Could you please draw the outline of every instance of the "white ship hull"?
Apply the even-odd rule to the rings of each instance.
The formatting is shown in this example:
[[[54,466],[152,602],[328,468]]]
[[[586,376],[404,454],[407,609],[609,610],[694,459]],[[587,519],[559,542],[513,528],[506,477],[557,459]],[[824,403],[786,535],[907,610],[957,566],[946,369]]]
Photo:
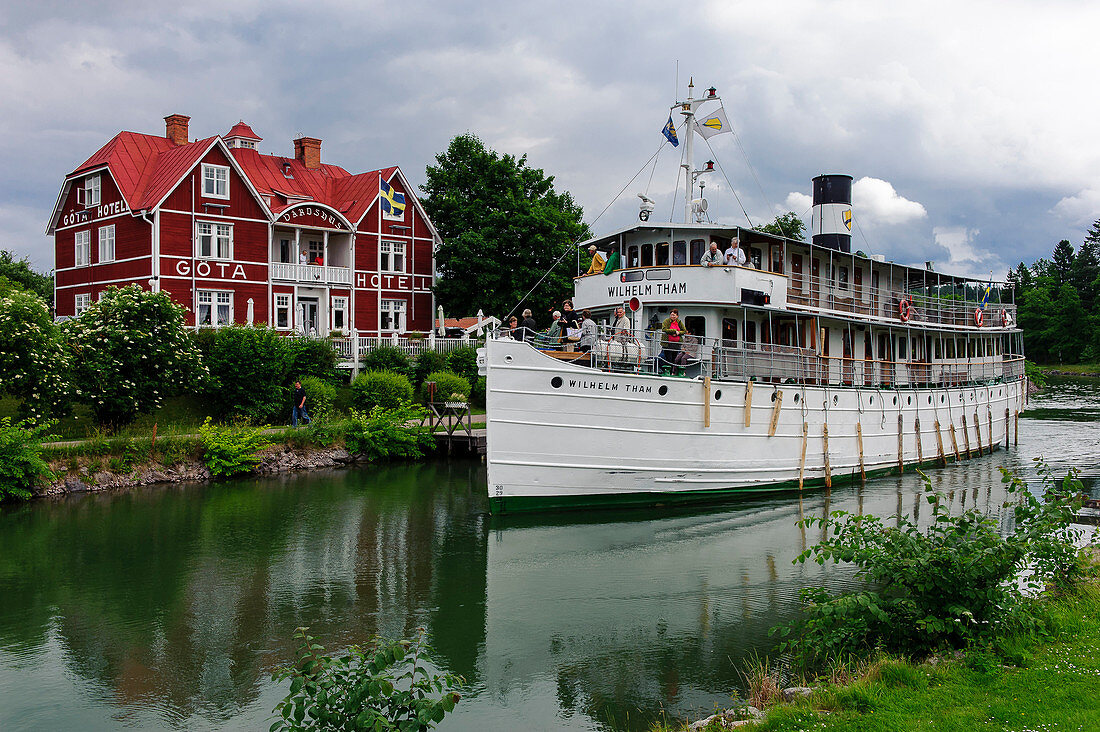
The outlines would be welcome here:
[[[1025,380],[996,381],[962,387],[848,387],[752,382],[750,407],[746,410],[747,382],[714,380],[710,385],[709,413],[703,379],[602,372],[561,362],[519,341],[489,339],[485,352],[487,379],[487,462],[491,510],[498,513],[598,505],[656,504],[716,498],[729,493],[826,485],[919,463],[934,464],[966,456],[967,446],[973,456],[1007,445],[1024,402]]]

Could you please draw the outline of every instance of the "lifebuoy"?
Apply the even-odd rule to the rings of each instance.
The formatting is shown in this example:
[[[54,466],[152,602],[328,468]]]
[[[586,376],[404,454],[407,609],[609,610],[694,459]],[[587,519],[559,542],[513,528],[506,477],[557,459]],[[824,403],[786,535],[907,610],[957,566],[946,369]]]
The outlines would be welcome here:
[[[1000,315],[1001,323],[1003,327],[1007,327],[1011,326],[1012,322],[1012,318],[1007,309],[1002,309]]]
[[[902,322],[908,322],[912,313],[912,306],[910,301],[906,299],[901,299],[899,303],[899,316]]]
[[[974,312],[974,318],[975,322],[978,327],[982,327],[984,319],[984,313],[981,308],[977,308]]]

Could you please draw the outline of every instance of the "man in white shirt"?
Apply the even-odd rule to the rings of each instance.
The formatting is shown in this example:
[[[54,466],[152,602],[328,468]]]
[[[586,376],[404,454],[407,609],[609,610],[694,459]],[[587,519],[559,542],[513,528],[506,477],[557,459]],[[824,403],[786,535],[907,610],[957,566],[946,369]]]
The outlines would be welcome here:
[[[739,243],[737,239],[733,239],[730,247],[725,252],[725,264],[728,266],[744,266],[747,260],[744,250],[740,248]]]

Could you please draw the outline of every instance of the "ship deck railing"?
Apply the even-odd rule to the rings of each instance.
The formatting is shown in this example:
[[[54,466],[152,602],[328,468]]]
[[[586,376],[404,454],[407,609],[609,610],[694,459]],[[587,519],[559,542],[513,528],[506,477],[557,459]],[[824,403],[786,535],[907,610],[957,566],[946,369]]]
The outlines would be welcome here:
[[[1004,353],[952,359],[897,360],[824,355],[812,349],[775,344],[747,344],[702,337],[686,348],[673,350],[662,349],[661,331],[616,331],[600,325],[595,344],[587,353],[581,353],[578,342],[571,342],[564,338],[552,338],[545,333],[517,329],[517,334],[532,347],[560,360],[597,371],[646,375],[667,375],[691,378],[709,377],[719,380],[878,388],[915,387],[951,387],[1024,379],[1024,356]],[[504,331],[493,337],[515,339],[510,332]],[[686,354],[679,362],[672,359],[681,350]]]

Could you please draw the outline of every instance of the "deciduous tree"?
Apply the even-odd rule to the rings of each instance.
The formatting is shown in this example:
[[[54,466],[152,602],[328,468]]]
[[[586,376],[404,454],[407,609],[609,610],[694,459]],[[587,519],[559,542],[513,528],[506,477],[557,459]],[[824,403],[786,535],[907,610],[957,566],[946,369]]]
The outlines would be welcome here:
[[[777,216],[772,222],[755,227],[760,231],[798,240],[805,240],[805,223],[795,212],[791,211]]]
[[[23,416],[41,418],[63,412],[71,392],[69,354],[64,346],[59,328],[54,324],[45,301],[37,295],[10,284],[0,290],[0,391],[20,399],[20,412]]]
[[[557,193],[553,178],[540,169],[528,166],[526,156],[499,155],[471,133],[454,137],[446,151],[436,156],[436,164],[427,168],[423,204],[444,240],[435,257],[440,276],[435,288],[438,300],[448,312],[461,316],[474,314],[478,309],[502,315],[524,305],[542,313],[571,293],[575,264],[573,246],[590,235],[582,219],[584,213],[567,192]],[[520,300],[534,287],[526,301]]]
[[[12,252],[7,250],[0,250],[0,278],[6,278],[20,287],[41,297],[52,308],[54,296],[54,283],[52,275],[44,275],[34,270],[27,258],[17,260]]]

